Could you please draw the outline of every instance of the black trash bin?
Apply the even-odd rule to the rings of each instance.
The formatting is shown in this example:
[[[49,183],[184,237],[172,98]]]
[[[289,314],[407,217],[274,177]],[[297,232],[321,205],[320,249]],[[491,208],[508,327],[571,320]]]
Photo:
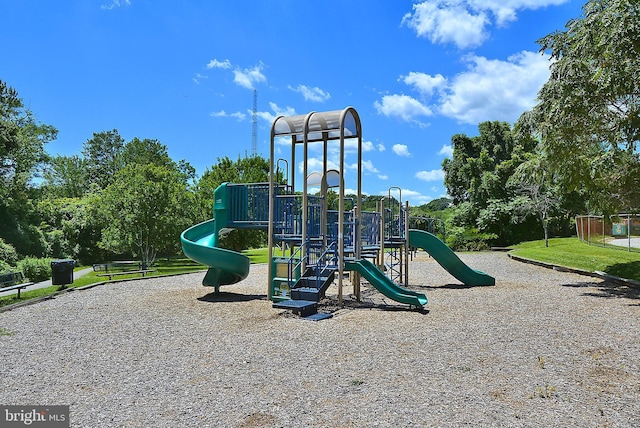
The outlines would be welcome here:
[[[51,260],[52,280],[52,285],[63,285],[72,284],[74,280],[73,277],[73,269],[75,264],[75,260]]]

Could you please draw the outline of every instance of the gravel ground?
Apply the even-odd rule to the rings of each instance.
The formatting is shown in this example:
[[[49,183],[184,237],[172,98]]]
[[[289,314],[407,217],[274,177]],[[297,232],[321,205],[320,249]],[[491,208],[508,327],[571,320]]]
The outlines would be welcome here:
[[[62,294],[54,299],[0,313],[1,405],[70,405],[72,427],[332,427],[477,426],[640,427],[640,291],[590,278],[513,261],[503,253],[461,254],[465,262],[498,278],[496,287],[464,287],[422,253],[410,265],[410,288],[424,292],[430,301],[425,310],[417,311],[398,305],[363,284],[363,303],[358,307],[350,300],[327,321],[313,322],[293,317],[284,311],[273,309],[265,297],[267,266],[254,266],[247,280],[227,288],[217,297],[200,284],[203,273],[126,282],[113,282],[87,290]],[[334,307],[337,285],[330,287],[327,309]]]

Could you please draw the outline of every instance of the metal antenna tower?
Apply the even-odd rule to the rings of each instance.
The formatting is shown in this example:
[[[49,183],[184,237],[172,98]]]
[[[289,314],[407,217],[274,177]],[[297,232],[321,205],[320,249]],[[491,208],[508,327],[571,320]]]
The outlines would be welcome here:
[[[257,90],[254,88],[253,106],[252,125],[252,151],[251,149],[252,156],[257,156]]]

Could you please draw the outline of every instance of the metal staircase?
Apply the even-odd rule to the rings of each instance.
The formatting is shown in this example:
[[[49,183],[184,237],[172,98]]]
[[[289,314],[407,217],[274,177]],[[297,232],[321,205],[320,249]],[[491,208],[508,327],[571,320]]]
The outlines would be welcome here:
[[[302,317],[318,320],[332,317],[331,314],[318,313],[317,308],[318,303],[325,295],[327,289],[333,283],[337,268],[335,250],[335,245],[329,245],[313,266],[307,266],[304,272],[296,282],[291,286],[290,293],[290,300],[284,300],[272,303],[274,308],[283,309],[289,309],[294,313]]]

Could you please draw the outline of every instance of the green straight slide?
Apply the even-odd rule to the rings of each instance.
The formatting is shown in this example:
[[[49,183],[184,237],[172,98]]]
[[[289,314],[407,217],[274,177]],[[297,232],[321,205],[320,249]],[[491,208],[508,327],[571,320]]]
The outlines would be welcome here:
[[[214,286],[218,293],[220,285],[226,285],[238,282],[246,278],[249,272],[250,262],[249,258],[242,254],[229,250],[216,247],[218,231],[216,227],[215,218],[196,225],[184,231],[181,235],[181,242],[183,251],[186,256],[199,263],[209,267],[209,268],[202,282],[206,286]]]
[[[423,294],[406,289],[397,285],[372,263],[364,258],[356,261],[350,261],[345,263],[345,270],[354,271],[358,272],[366,278],[370,284],[387,297],[398,302],[420,307],[424,306],[428,302],[427,297]]]
[[[452,275],[467,286],[476,286],[495,285],[495,278],[481,271],[475,270],[471,268],[463,262],[460,259],[446,244],[433,234],[425,231],[409,229],[409,245],[413,247],[418,247],[423,249],[429,253],[440,265]]]

